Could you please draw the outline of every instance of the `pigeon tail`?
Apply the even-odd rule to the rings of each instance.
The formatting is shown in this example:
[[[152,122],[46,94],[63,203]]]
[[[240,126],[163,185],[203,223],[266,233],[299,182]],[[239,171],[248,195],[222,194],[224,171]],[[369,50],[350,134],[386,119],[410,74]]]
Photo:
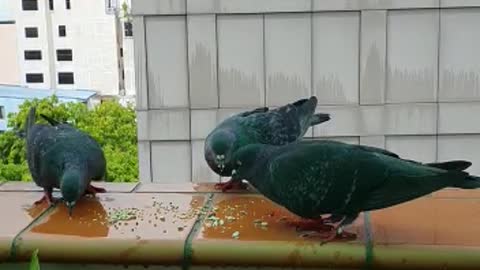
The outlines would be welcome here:
[[[480,188],[480,177],[471,175],[468,175],[464,180],[459,183],[454,184],[453,187],[464,189],[475,189]]]
[[[313,115],[310,121],[310,126],[314,126],[321,123],[325,122],[331,119],[330,116],[330,114],[326,113],[318,113]]]
[[[300,109],[302,115],[311,115],[309,126],[313,126],[327,121],[331,119],[330,114],[326,113],[322,113],[312,114],[314,113],[317,106],[318,100],[315,96],[312,96],[308,99],[302,99],[297,101],[292,104]]]
[[[30,108],[27,118],[26,123],[26,134],[28,137],[28,134],[33,126],[35,125],[36,119],[36,107],[34,106]]]
[[[430,163],[424,164],[428,166],[446,170],[451,171],[463,171],[470,167],[472,164],[471,162],[462,160],[455,160],[451,161],[435,163]]]
[[[298,107],[302,107],[305,103],[309,102],[310,103],[315,103],[313,104],[314,106],[312,107],[316,107],[318,100],[315,96],[311,96],[311,97],[307,99],[308,98],[301,99],[296,101],[292,103],[293,106]]]
[[[59,125],[60,123],[60,122],[54,119],[43,114],[40,114],[41,117],[47,121],[50,125],[55,126]]]
[[[312,113],[314,112],[318,102],[318,100],[315,96],[312,96],[308,99],[301,99],[291,104],[300,109],[305,113]]]
[[[320,123],[326,121],[325,118],[325,114],[312,115],[315,111],[318,101],[318,99],[314,96],[312,96],[308,99],[301,99],[291,104],[299,110],[299,115],[302,120],[303,117],[304,121],[303,119],[302,121],[304,125],[312,126]],[[303,122],[305,121],[310,121],[308,122]],[[319,116],[322,115],[324,116]]]

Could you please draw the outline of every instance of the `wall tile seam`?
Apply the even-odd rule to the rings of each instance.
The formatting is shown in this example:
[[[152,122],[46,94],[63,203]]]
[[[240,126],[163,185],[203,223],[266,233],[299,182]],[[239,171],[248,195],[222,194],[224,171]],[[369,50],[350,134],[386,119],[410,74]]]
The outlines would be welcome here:
[[[374,11],[382,10],[391,11],[414,10],[437,9],[442,9],[476,8],[480,7],[480,6],[468,5],[463,6],[461,5],[456,5],[440,7],[431,5],[433,6],[422,6],[400,7],[395,8],[389,7],[367,8],[348,9],[348,8],[317,9],[313,10],[295,10],[273,11],[244,11],[246,12],[238,11],[204,12],[171,13],[150,13],[146,14],[140,13],[132,14],[132,16],[137,17],[144,17],[167,16],[184,16],[207,15],[266,15],[285,14],[294,13],[292,14],[305,13],[319,13],[342,12],[351,12]]]
[[[449,4],[442,6],[438,6],[434,5],[428,6],[393,7],[363,8],[356,8],[352,9],[344,8],[321,9],[307,10],[295,10],[273,11],[248,11],[243,12],[237,11],[213,12],[189,12],[167,13],[132,13],[132,17],[144,17],[167,16],[184,16],[207,15],[258,15],[277,14],[300,13],[316,13],[339,12],[352,12],[373,11],[384,10],[388,11],[403,10],[414,10],[437,9],[441,10],[456,9],[463,9],[480,8],[480,3],[479,5],[467,4]]]

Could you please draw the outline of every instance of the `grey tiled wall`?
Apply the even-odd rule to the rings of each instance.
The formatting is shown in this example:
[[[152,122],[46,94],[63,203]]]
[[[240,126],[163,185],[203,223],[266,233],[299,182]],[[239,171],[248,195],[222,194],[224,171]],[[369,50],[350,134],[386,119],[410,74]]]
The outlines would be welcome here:
[[[480,174],[480,95],[480,0],[137,0],[133,2],[136,70],[139,152],[141,181],[149,182],[215,181],[219,179],[209,170],[203,159],[203,144],[206,136],[220,120],[234,113],[259,106],[276,106],[315,94],[319,99],[318,111],[331,112],[332,120],[311,130],[307,137],[327,138],[382,147],[395,151],[405,157],[428,161],[464,158],[475,162],[470,171]]]

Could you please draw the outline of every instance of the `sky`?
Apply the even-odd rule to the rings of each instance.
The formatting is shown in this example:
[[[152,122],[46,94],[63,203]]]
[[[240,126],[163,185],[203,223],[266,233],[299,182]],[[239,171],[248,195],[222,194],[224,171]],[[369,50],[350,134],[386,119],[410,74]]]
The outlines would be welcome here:
[[[0,0],[0,21],[14,20],[13,19],[12,13],[11,15],[10,12],[7,2],[8,4],[8,1],[13,1],[11,0]]]

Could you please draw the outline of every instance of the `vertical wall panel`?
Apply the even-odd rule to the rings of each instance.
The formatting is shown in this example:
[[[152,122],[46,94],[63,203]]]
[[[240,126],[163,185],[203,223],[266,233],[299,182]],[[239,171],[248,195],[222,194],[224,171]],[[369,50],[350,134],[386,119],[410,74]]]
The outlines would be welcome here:
[[[472,161],[472,165],[467,171],[474,174],[480,174],[480,135],[478,134],[470,135],[447,135],[439,136],[438,140],[438,160],[441,161],[455,160],[456,159]]]
[[[265,101],[263,61],[263,23],[261,15],[230,15],[228,16],[219,16],[217,21],[218,27],[219,86],[220,94],[220,107],[263,106]]]
[[[431,8],[435,8],[439,7],[439,0],[312,0],[313,4],[313,11],[326,11],[349,10],[359,10],[357,9],[368,10],[379,9],[383,10],[388,9],[400,9]],[[474,0],[448,0],[451,1],[476,1]]]
[[[145,44],[145,32],[144,17],[133,17],[133,30],[135,33],[134,43],[135,71],[136,103],[136,108],[139,110],[148,110],[148,101],[147,68]]]
[[[267,106],[279,106],[311,95],[311,14],[276,14],[274,15],[265,15],[265,55],[267,79]]]
[[[191,145],[189,141],[178,141],[176,142],[152,142],[151,148],[152,154],[151,164],[152,162],[152,177],[153,182],[168,183],[174,183],[191,182]]]
[[[442,10],[441,17],[440,71],[440,86],[439,97],[440,101],[463,101],[480,100],[480,55],[479,51],[480,45],[480,33],[479,29],[480,23],[480,8],[472,8],[470,9],[452,9]]]
[[[186,109],[176,109],[174,110],[156,110],[142,111],[137,113],[138,138],[141,140],[190,140],[190,112]]]
[[[469,103],[461,102],[451,102],[447,103],[439,103],[439,111],[438,132],[441,134],[456,134],[480,133],[480,123],[477,124],[476,120],[480,113],[480,102],[473,102]]]
[[[186,42],[186,24],[184,16],[157,16],[146,18],[146,37],[149,96],[149,108],[180,107],[188,107],[188,86],[187,65]]]
[[[437,98],[438,47],[438,10],[404,10],[400,11],[388,11],[387,44],[387,62],[388,66],[387,79],[387,91],[386,100],[390,103],[413,102],[435,102]]]
[[[138,156],[139,162],[138,160],[139,168],[139,181],[143,183],[148,183],[152,182],[151,171],[151,153],[150,142],[148,141],[139,141],[138,144]]]
[[[191,13],[251,13],[274,12],[282,12],[280,11],[294,12],[311,11],[311,0],[261,0],[263,1],[254,0],[187,0],[188,12]]]
[[[385,134],[392,135],[401,135],[424,134],[435,134],[437,131],[437,111],[438,107],[437,104],[431,103],[409,103],[405,104],[392,104],[385,106],[385,113],[384,117],[385,125]]]
[[[187,17],[188,25],[188,49],[190,84],[190,108],[218,108],[217,71],[217,56],[215,15],[193,15]]]
[[[439,0],[440,2],[441,7],[480,7],[480,2],[477,0]]]
[[[191,110],[191,136],[192,140],[205,139],[212,130],[216,127],[217,123],[217,118],[218,110]]]
[[[370,10],[361,12],[361,43],[360,98],[360,104],[381,104],[385,102],[386,72],[386,56],[387,12],[384,10]]]
[[[360,20],[358,12],[338,12],[334,13],[319,13],[313,15],[313,71],[314,93],[319,97],[319,104],[358,104],[359,100],[358,78],[359,60],[359,40]]]
[[[402,158],[411,159],[422,162],[436,162],[436,136],[387,136],[385,140],[386,149],[393,152],[397,154]]]

